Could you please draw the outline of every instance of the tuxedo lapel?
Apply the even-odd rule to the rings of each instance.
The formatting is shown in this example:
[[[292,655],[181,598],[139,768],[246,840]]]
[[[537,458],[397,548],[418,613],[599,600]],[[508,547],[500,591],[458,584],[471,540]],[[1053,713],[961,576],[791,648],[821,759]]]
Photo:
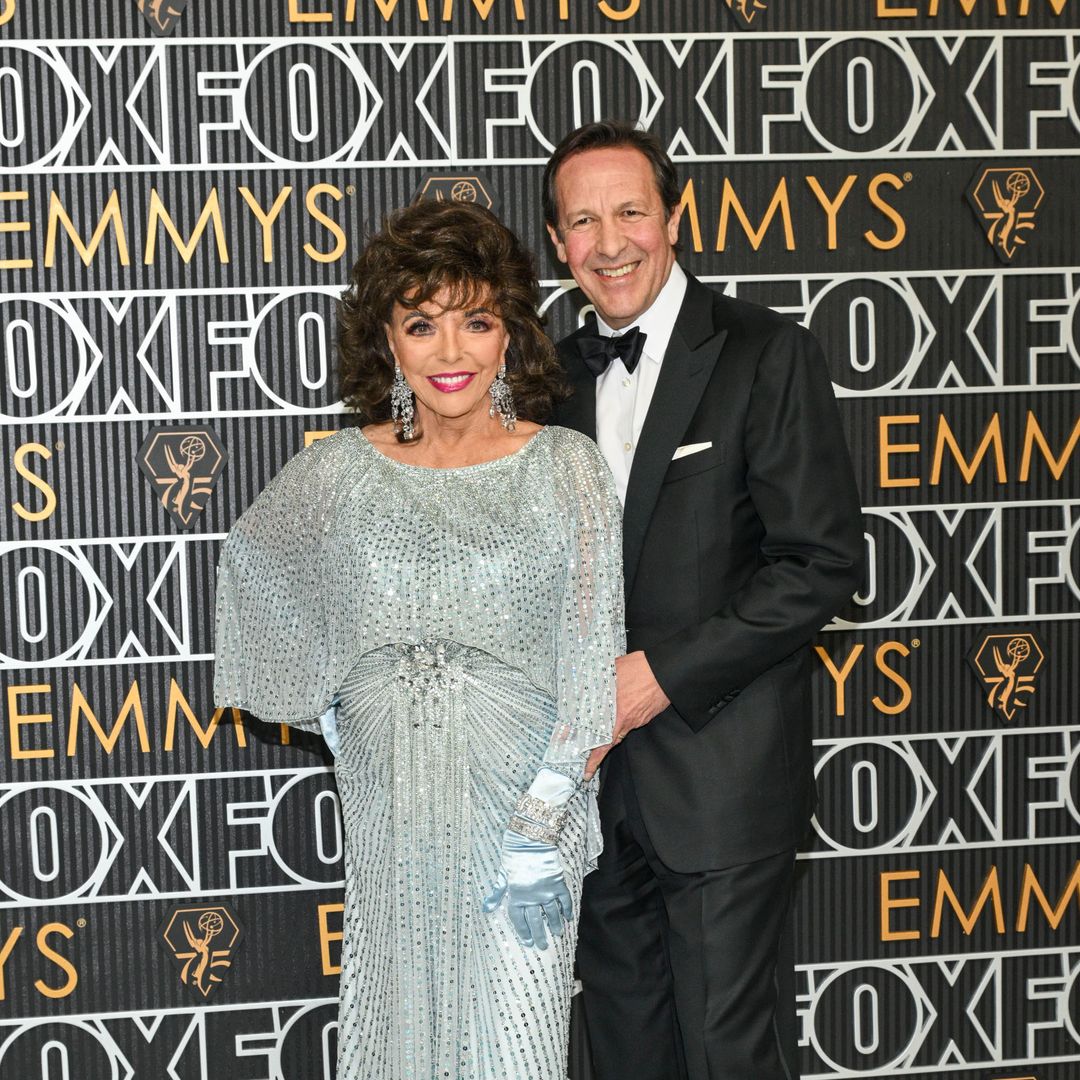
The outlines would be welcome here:
[[[711,292],[691,277],[686,297],[661,366],[660,374],[635,452],[628,484],[624,514],[624,576],[629,596],[649,524],[668,466],[696,411],[705,388],[711,376],[727,331],[713,325]]]

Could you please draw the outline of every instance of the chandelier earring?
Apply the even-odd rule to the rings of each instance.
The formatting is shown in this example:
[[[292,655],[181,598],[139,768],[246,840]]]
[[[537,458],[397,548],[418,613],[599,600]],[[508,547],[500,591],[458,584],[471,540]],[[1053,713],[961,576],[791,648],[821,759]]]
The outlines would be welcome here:
[[[496,377],[492,382],[489,388],[491,403],[489,410],[489,416],[494,418],[497,412],[504,428],[508,431],[515,431],[517,416],[512,392],[506,381],[506,365],[504,360],[500,367]]]
[[[395,373],[390,395],[391,413],[395,433],[406,441],[411,441],[414,436],[414,395],[404,377],[400,367],[395,360]]]

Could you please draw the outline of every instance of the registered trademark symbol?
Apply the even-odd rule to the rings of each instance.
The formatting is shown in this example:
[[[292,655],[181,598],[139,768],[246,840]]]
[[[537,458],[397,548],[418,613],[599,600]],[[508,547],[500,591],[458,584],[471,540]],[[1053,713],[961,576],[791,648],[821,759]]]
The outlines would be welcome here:
[[[354,194],[356,190],[355,185],[348,184],[345,189],[346,194],[350,196]]]
[[[906,182],[910,182],[913,180],[913,176],[912,172],[908,171],[903,174],[903,180]]]
[[[917,638],[911,640],[911,648],[919,648],[921,644],[921,640]]]
[[[86,918],[79,918],[76,922],[77,927],[81,928],[85,928],[87,924]]]
[[[56,450],[61,451],[65,449],[65,444],[63,440],[58,440],[54,445]]]

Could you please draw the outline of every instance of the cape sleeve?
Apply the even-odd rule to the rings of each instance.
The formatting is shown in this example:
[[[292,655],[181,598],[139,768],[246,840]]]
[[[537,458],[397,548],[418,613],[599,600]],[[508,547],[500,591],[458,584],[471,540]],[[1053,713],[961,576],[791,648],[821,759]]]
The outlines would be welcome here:
[[[334,485],[335,443],[344,437],[339,434],[315,443],[292,458],[237,521],[225,539],[217,570],[215,637],[214,701],[218,707],[239,707],[266,721],[287,723],[317,733],[321,731],[320,720],[333,702],[339,676],[326,620],[330,573],[322,543],[335,513]]]
[[[562,607],[558,615],[555,682],[558,718],[545,755],[545,762],[580,778],[589,749],[610,742],[615,720],[615,658],[625,653],[621,520],[622,512],[609,467],[594,443],[583,435],[566,430],[566,466],[562,491],[565,519],[573,524],[567,551],[568,571]]]

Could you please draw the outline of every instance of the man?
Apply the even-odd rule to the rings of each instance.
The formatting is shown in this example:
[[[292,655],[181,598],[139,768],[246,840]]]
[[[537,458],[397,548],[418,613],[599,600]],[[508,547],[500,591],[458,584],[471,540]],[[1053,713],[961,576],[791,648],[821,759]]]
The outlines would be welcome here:
[[[764,308],[721,296],[686,274],[676,262],[680,191],[671,163],[654,137],[623,124],[602,122],[570,133],[556,149],[545,172],[545,217],[555,250],[595,309],[597,318],[559,344],[574,393],[556,420],[597,438],[623,499],[628,655],[617,660],[617,724],[603,767],[600,802],[605,848],[598,870],[585,879],[578,958],[596,1075],[601,1080],[785,1080],[796,1075],[791,963],[778,958],[790,901],[796,846],[806,831],[814,800],[810,731],[809,641],[860,585],[862,548],[860,505],[827,371],[817,342],[797,324]]]

